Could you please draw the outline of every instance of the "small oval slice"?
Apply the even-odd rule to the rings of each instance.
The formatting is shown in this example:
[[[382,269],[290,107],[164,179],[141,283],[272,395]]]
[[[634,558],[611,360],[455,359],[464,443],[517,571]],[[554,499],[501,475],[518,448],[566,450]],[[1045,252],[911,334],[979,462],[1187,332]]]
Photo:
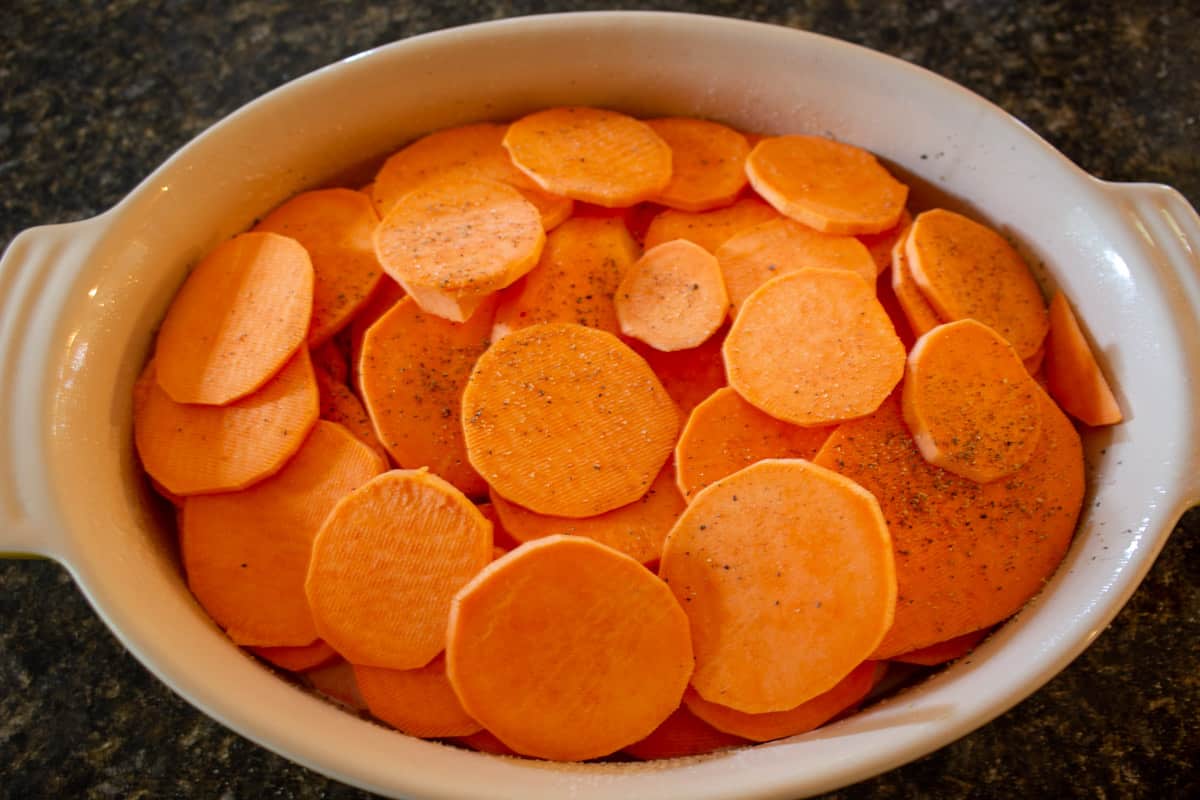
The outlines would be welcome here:
[[[276,233],[297,240],[309,254],[314,272],[312,303],[312,318],[307,338],[309,348],[320,346],[346,325],[375,289],[383,273],[374,251],[373,236],[379,219],[369,198],[360,191],[340,188],[304,192],[293,197],[272,211],[255,226],[254,230]]]
[[[715,257],[698,245],[682,239],[659,245],[646,251],[629,269],[616,292],[615,307],[622,333],[640,340],[661,351],[675,351],[697,347],[709,338],[723,323],[727,313],[728,299],[721,269]]]
[[[430,180],[401,198],[380,222],[375,234],[375,251],[382,266],[425,311],[458,323],[467,320],[486,296],[513,283],[536,265],[546,238],[537,209],[508,184],[456,173]]]
[[[241,490],[275,473],[296,453],[317,420],[319,411],[318,391],[307,348],[301,347],[283,369],[258,391],[225,407],[175,403],[155,380],[156,362],[151,362],[140,380],[142,400],[135,404],[134,430],[137,451],[147,472],[173,494],[186,495]]]
[[[188,497],[181,513],[180,546],[188,587],[213,619],[221,625],[232,640],[242,645],[301,646],[312,643],[318,636],[303,588],[313,541],[326,516],[339,500],[386,469],[383,459],[334,422],[318,421],[298,452],[279,472],[244,491]]]
[[[453,595],[492,559],[491,525],[468,499],[444,480],[423,470],[393,470],[380,475],[340,501],[329,514],[314,542],[305,587],[318,634],[353,664],[409,670],[425,666],[444,648],[446,623]]]
[[[714,483],[696,495],[666,539],[659,574],[666,580],[690,619],[696,666],[691,684],[704,699],[747,713],[789,710],[837,685],[876,648],[891,624],[896,600],[896,577],[890,536],[878,504],[869,492],[844,477],[803,460],[770,459],[759,462]]]
[[[157,338],[155,357],[158,383],[174,402],[225,405],[256,391],[278,372],[305,341],[313,308],[314,270],[307,250],[296,240],[271,233],[243,233],[215,247],[189,275],[168,310]]]
[[[875,296],[874,288],[855,275],[841,270],[807,269],[767,281],[746,300],[724,342],[723,351],[729,383],[744,399],[770,415],[798,425],[817,426],[862,416],[876,410],[903,376],[906,352],[885,310]]]
[[[935,209],[918,214],[906,241],[906,254],[908,266],[923,295],[940,318],[948,322],[969,318],[978,320],[996,331],[1014,346],[1021,358],[1031,357],[1043,342],[1049,326],[1045,301],[1025,261],[1007,241],[992,229],[958,214],[942,209]]]
[[[593,516],[635,501],[644,495],[671,453],[680,422],[675,406],[647,363],[612,334],[575,324],[549,323],[514,331],[490,347],[476,362],[463,395],[463,429],[469,460],[497,494],[538,513],[570,517]]]
[[[922,455],[930,463],[978,483],[988,483],[1017,471],[1028,461],[1037,446],[1041,431],[1040,390],[1013,347],[993,330],[974,320],[968,319],[939,326],[920,338],[909,355],[902,393],[902,406],[905,420]]]
[[[825,233],[853,235],[879,233],[896,225],[907,201],[908,188],[891,176],[872,154],[858,147],[815,136],[790,135],[764,138],[756,144],[746,161],[747,176],[754,189],[782,214]]]
[[[627,115],[603,109],[583,107],[560,107],[532,113],[511,124],[502,141],[515,165],[547,192],[608,207],[629,206],[655,198],[669,183],[672,173],[671,149],[648,125]]]
[[[668,587],[636,561],[598,543],[578,537],[553,536],[524,545],[491,564],[456,595],[448,627],[447,672],[465,711],[512,749],[526,755],[561,761],[583,760],[606,755],[646,737],[678,707],[693,666],[687,619]]]

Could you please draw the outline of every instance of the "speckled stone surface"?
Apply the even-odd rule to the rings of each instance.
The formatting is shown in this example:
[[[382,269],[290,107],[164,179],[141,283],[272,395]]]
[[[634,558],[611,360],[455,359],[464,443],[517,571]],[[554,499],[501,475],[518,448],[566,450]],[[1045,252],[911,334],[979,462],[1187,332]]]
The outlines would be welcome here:
[[[0,240],[6,243],[25,226],[84,218],[112,205],[169,154],[222,115],[291,77],[377,44],[451,25],[505,16],[583,8],[652,7],[739,16],[800,27],[858,42],[924,65],[990,98],[1023,120],[1086,169],[1107,179],[1166,181],[1200,205],[1200,4],[1191,2],[871,2],[541,3],[471,0],[440,10],[409,2],[184,2],[15,2],[6,3],[0,43]],[[57,564],[37,561],[0,561],[0,798],[363,798],[369,796],[277,758],[204,717],[167,690],[118,645]],[[1085,654],[1034,696],[981,730],[915,763],[830,795],[839,798],[1195,798],[1200,790],[1200,511],[1184,517],[1150,575],[1114,623]]]

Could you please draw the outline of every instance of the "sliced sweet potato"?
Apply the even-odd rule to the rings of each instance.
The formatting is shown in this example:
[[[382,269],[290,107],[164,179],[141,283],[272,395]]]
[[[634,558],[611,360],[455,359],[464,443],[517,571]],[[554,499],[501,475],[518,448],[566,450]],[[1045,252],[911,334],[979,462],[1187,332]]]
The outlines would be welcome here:
[[[858,235],[878,233],[895,226],[904,210],[909,189],[888,173],[872,154],[858,147],[817,136],[788,135],[764,138],[756,144],[745,162],[750,183],[759,194],[784,215],[825,233]]]
[[[318,639],[311,644],[300,646],[250,647],[248,649],[257,656],[275,665],[292,672],[300,672],[318,667],[338,657],[336,651],[324,641]]]
[[[303,587],[313,540],[326,516],[339,500],[386,469],[383,459],[334,422],[318,421],[295,456],[276,474],[243,491],[188,497],[182,510],[180,533],[182,559],[189,588],[212,618],[239,644],[267,646],[306,646],[318,637]]]
[[[1049,320],[1049,334],[1044,352],[1047,380],[1050,394],[1067,413],[1089,426],[1111,425],[1121,422],[1123,418],[1120,408],[1064,295],[1059,291],[1050,303]]]
[[[155,379],[156,362],[151,361],[139,382],[144,382],[144,402],[135,406],[134,431],[137,450],[145,470],[171,492],[182,496],[244,489],[277,472],[300,447],[318,418],[319,406],[316,382],[307,348],[301,347],[284,368],[258,391],[225,407],[174,403]]]
[[[890,660],[923,666],[937,666],[957,659],[969,654],[991,630],[985,628],[904,653],[893,656]]]
[[[542,188],[551,193],[608,207],[627,206],[656,198],[668,186],[672,173],[671,149],[648,125],[625,114],[603,109],[584,107],[561,107],[531,113],[511,124],[502,140],[514,164]]]
[[[439,655],[424,667],[406,670],[398,670],[354,665],[355,680],[371,714],[399,730],[410,735],[425,738],[436,738],[472,735],[483,728],[464,711],[446,675],[444,656]]]
[[[684,704],[692,713],[715,729],[750,741],[763,742],[795,735],[816,729],[863,700],[873,687],[881,665],[876,662],[866,661],[852,670],[833,687],[791,709],[781,711],[758,713],[746,713],[706,700],[692,688],[685,695]]]
[[[458,323],[467,320],[487,296],[509,285],[535,266],[546,239],[537,209],[508,184],[455,174],[426,182],[401,198],[381,221],[375,232],[375,252],[382,266],[426,312]]]
[[[898,397],[892,396],[871,416],[841,424],[826,443],[814,462],[837,471],[862,485],[878,499],[894,541],[898,595],[894,624],[871,657],[881,660],[989,626],[1008,618],[1042,587],[1068,550],[1083,497],[1084,481],[1082,446],[1072,424],[1043,391],[1036,396],[1043,412],[1042,432],[1036,452],[1022,469],[1007,479],[981,485],[931,465],[922,456],[903,421]]]
[[[670,181],[655,200],[662,205],[691,212],[699,212],[729,206],[747,184],[744,165],[750,149],[745,137],[736,130],[715,122],[693,118],[675,118],[647,119],[646,124],[666,142],[672,152],[672,175]]]
[[[905,350],[873,290],[857,276],[847,271],[811,268],[772,279],[755,291],[743,304],[724,343],[723,352],[729,384],[748,402],[774,417],[799,425],[819,426],[868,414],[875,410],[899,382],[904,370]]]
[[[276,233],[297,240],[310,255],[314,276],[312,295],[312,316],[307,337],[309,347],[316,347],[328,340],[350,321],[355,312],[366,302],[381,279],[382,269],[375,255],[373,237],[379,219],[369,198],[361,192],[349,189],[333,188],[304,192],[291,198],[273,210],[256,225],[254,230]]]
[[[355,665],[414,670],[427,664],[443,650],[451,599],[492,557],[491,526],[471,502],[444,480],[423,470],[394,470],[380,475],[341,500],[327,516],[314,542],[304,587],[318,634]]]
[[[582,536],[594,540],[626,554],[642,563],[649,563],[659,558],[665,537],[686,505],[673,481],[669,461],[643,497],[625,506],[591,517],[575,519],[538,514],[508,501],[494,493],[492,505],[505,529],[519,542],[527,542],[557,534]]]
[[[724,387],[717,390],[692,410],[676,445],[674,462],[677,486],[688,500],[708,485],[751,464],[767,458],[813,458],[833,430],[832,426],[802,427],[779,420],[761,411],[745,401],[732,388]]]
[[[664,545],[660,571],[689,617],[696,662],[691,684],[704,699],[747,713],[789,710],[835,687],[877,647],[891,624],[896,598],[896,580],[891,540],[877,501],[866,490],[834,472],[802,460],[767,459],[721,479],[697,494],[673,527]]]
[[[465,711],[517,753],[555,760],[582,760],[610,754],[649,735],[679,704],[693,666],[687,619],[668,587],[636,561],[598,543],[580,537],[554,536],[526,544],[488,566],[456,595],[447,633],[447,673]]]
[[[571,322],[616,333],[620,330],[613,299],[622,278],[639,255],[640,250],[622,221],[616,217],[584,217],[570,220],[549,233],[539,262],[528,274],[502,292],[494,317],[492,340],[496,341],[514,330],[545,322]]]
[[[716,258],[698,245],[684,240],[675,240],[649,249],[627,271],[615,295],[614,304],[622,333],[663,351],[675,351],[695,348],[712,336],[721,326],[727,314],[728,298],[721,270]]]
[[[491,346],[476,362],[463,394],[462,417],[469,461],[497,494],[531,510],[557,516],[588,517],[626,505],[643,496],[669,456],[680,424],[675,406],[647,364],[612,334],[575,324],[547,323],[515,331]]]
[[[1048,320],[1044,299],[1025,261],[1007,241],[993,230],[961,215],[942,209],[935,209],[918,214],[907,238],[905,248],[908,266],[922,293],[941,320],[950,321],[973,318],[995,330],[1012,344],[1022,359],[1030,357],[1042,343],[1048,329]]]
[[[778,213],[766,203],[756,197],[742,197],[726,208],[705,212],[687,212],[671,209],[661,212],[652,219],[646,231],[642,245],[647,249],[675,239],[687,239],[714,253],[727,240],[738,232],[780,217]]]
[[[675,758],[699,755],[749,744],[749,740],[718,730],[692,713],[686,705],[682,705],[665,720],[647,737],[624,748],[624,752],[643,760]]]
[[[167,311],[156,341],[157,382],[175,403],[227,405],[260,389],[288,362],[305,341],[313,306],[313,267],[306,249],[294,239],[271,233],[243,233],[219,245],[191,272]]]
[[[364,338],[359,365],[360,384],[365,408],[381,444],[400,468],[427,467],[469,496],[483,496],[488,486],[468,460],[460,415],[464,388],[474,364],[488,346],[496,300],[490,297],[466,323],[454,323],[423,311],[412,298],[404,298],[371,327]]]
[[[1010,344],[996,332],[971,318],[938,326],[918,340],[909,355],[902,392],[902,407],[906,423],[925,460],[957,475],[982,483],[997,480],[1020,469],[1032,456],[1041,434],[1042,416],[1036,397],[1041,391]]]
[[[732,310],[735,315],[750,294],[760,286],[773,278],[811,267],[846,270],[861,277],[873,290],[877,273],[874,261],[864,245],[853,237],[824,234],[789,219],[778,219],[766,222],[732,236],[715,252],[728,292]]]

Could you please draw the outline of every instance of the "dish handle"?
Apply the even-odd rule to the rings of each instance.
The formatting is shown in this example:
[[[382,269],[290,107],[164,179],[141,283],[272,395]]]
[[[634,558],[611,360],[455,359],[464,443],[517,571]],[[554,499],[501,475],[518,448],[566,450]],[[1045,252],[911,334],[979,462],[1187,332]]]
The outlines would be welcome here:
[[[62,560],[64,540],[53,511],[46,458],[46,414],[52,390],[55,324],[75,287],[75,279],[86,263],[96,240],[106,226],[103,216],[78,222],[37,227],[23,231],[13,239],[0,258],[0,557],[46,556]]]
[[[1109,183],[1108,188],[1125,212],[1136,233],[1142,240],[1168,289],[1170,306],[1182,333],[1186,372],[1184,384],[1190,397],[1200,397],[1200,216],[1180,192],[1166,185],[1146,183]],[[1200,505],[1200,418],[1193,421],[1185,484],[1188,495],[1184,499],[1188,506]]]

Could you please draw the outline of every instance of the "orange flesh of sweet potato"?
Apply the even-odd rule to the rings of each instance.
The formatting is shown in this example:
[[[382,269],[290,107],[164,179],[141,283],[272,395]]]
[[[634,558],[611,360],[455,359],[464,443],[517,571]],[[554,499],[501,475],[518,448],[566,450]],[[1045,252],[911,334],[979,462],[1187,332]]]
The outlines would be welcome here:
[[[460,415],[464,388],[474,364],[488,345],[496,299],[490,297],[466,323],[454,323],[422,311],[411,297],[403,299],[375,323],[364,337],[358,370],[364,405],[381,444],[401,468],[427,467],[469,496],[483,496],[488,486],[468,461]]]
[[[188,497],[182,511],[180,533],[182,558],[189,589],[236,643],[266,646],[301,646],[311,644],[318,636],[303,588],[313,539],[329,511],[342,498],[387,468],[382,458],[335,423],[318,421],[298,452],[279,472],[243,491]]]
[[[947,321],[974,318],[995,330],[1012,344],[1022,359],[1033,355],[1044,339],[1049,326],[1044,299],[1025,261],[998,233],[983,225],[944,209],[935,209],[918,214],[906,240],[905,251],[908,266],[917,285],[940,319]]]
[[[650,221],[642,245],[647,249],[674,239],[687,239],[714,253],[722,244],[738,232],[780,217],[778,213],[766,203],[755,197],[742,197],[728,207],[706,212],[687,212],[671,209],[661,212]]]
[[[981,484],[996,480],[1017,471],[1031,458],[1041,434],[1042,416],[1036,397],[1041,391],[1010,344],[992,330],[971,318],[939,326],[918,339],[909,355],[902,391],[902,408],[906,424],[926,461]]]
[[[453,595],[492,559],[491,526],[471,502],[444,480],[423,470],[394,470],[380,475],[341,500],[328,515],[313,544],[305,588],[318,634],[354,665],[407,670],[425,666],[444,648],[446,623]]]
[[[730,205],[747,184],[744,166],[750,147],[741,133],[719,123],[692,118],[660,118],[648,120],[646,124],[668,144],[672,154],[672,179],[654,200],[665,206],[691,212],[705,211]]]
[[[1121,422],[1123,418],[1120,408],[1064,295],[1060,291],[1051,301],[1049,316],[1049,334],[1044,352],[1047,382],[1050,394],[1067,413],[1089,426],[1109,425]],[[1030,372],[1037,372],[1036,365]]]
[[[283,369],[258,391],[225,407],[174,403],[154,380],[156,361],[149,364],[140,381],[145,381],[144,401],[135,406],[134,427],[136,448],[147,472],[175,495],[187,495],[241,490],[277,472],[300,447],[319,416],[318,390],[307,349],[302,347]]]
[[[496,341],[514,330],[545,322],[571,322],[616,333],[620,330],[613,299],[622,278],[639,255],[640,249],[620,219],[608,218],[574,218],[549,233],[539,262],[530,272],[502,292],[496,311],[492,331],[492,340]]]
[[[400,199],[382,220],[375,231],[375,253],[386,272],[395,279],[424,311],[458,323],[467,320],[488,295],[513,283],[536,265],[546,238],[537,209],[508,184],[471,177],[452,176],[429,181]]]
[[[814,460],[858,482],[878,499],[893,537],[899,590],[894,623],[871,658],[884,659],[998,623],[1017,611],[1051,576],[1069,546],[1085,490],[1080,438],[1068,420],[1043,391],[1036,397],[1043,410],[1042,434],[1036,452],[1021,470],[1005,479],[988,484],[978,484],[931,465],[922,456],[903,421],[898,397],[892,396],[872,415],[840,425]]]
[[[728,239],[715,253],[728,290],[732,311],[735,316],[747,298],[759,287],[773,278],[808,268],[843,269],[859,276],[873,289],[877,273],[874,261],[864,245],[853,237],[824,234],[787,218],[770,221],[741,232]]]
[[[271,233],[243,233],[217,246],[190,274],[169,307],[156,341],[157,382],[174,402],[226,405],[258,390],[280,371],[304,343],[313,307],[314,272],[308,253],[296,240]]]
[[[816,729],[864,699],[873,686],[880,666],[875,662],[865,661],[851,671],[833,687],[791,709],[781,711],[758,713],[746,713],[706,700],[693,689],[685,695],[685,706],[694,714],[717,730],[755,742],[763,742],[795,735]]]
[[[456,595],[447,633],[447,672],[465,711],[517,753],[555,760],[582,760],[608,755],[645,737],[678,707],[693,666],[687,619],[668,587],[635,560],[581,537],[553,536],[526,544],[488,566]]]
[[[856,235],[878,233],[893,227],[904,211],[908,188],[893,178],[869,152],[853,146],[820,137],[792,135],[765,138],[756,144],[745,163],[750,183],[759,194],[784,215],[825,233]]]
[[[557,534],[582,536],[599,542],[646,564],[658,559],[666,536],[686,505],[673,481],[670,462],[660,472],[643,497],[629,504],[595,516],[575,519],[538,514],[508,501],[494,492],[492,505],[504,527],[518,542],[527,542]]]
[[[674,405],[647,364],[611,334],[574,324],[548,323],[515,331],[491,346],[476,362],[463,395],[462,416],[467,453],[472,464],[498,495],[536,512],[558,516],[586,517],[612,510],[642,497],[671,453],[680,422]]]
[[[669,183],[672,173],[671,149],[647,124],[619,112],[583,107],[564,107],[535,112],[511,123],[502,141],[516,166],[547,192],[608,207],[627,206],[656,198]]]
[[[872,413],[896,386],[903,373],[906,353],[888,317],[876,298],[873,289],[855,275],[842,270],[808,269],[769,280],[746,300],[723,344],[723,354],[729,383],[744,399],[772,416],[798,425],[819,426]]]
[[[689,499],[708,485],[753,463],[768,458],[813,458],[833,430],[833,426],[801,427],[774,418],[748,403],[728,386],[718,390],[692,410],[677,443],[674,460],[677,484],[684,497]]]
[[[867,491],[836,473],[803,460],[767,459],[717,481],[696,495],[666,539],[659,571],[689,616],[696,662],[691,684],[705,700],[752,713],[789,710],[833,687],[876,649],[891,624],[896,598],[896,580],[891,540],[878,504]]]
[[[616,293],[614,304],[622,333],[663,351],[679,351],[697,347],[711,337],[721,326],[727,314],[728,298],[721,269],[715,257],[696,244],[683,240],[674,240],[647,250],[628,270]]]
[[[399,730],[410,735],[425,738],[436,738],[471,735],[483,728],[464,711],[446,675],[444,656],[440,655],[423,667],[407,670],[399,670],[360,666],[354,666],[355,680],[371,714]]]
[[[309,254],[314,274],[312,294],[312,315],[307,338],[309,347],[316,347],[328,340],[344,326],[372,294],[384,274],[374,252],[373,235],[379,219],[369,198],[356,190],[334,188],[305,192],[293,197],[275,209],[256,225],[254,230],[276,233],[297,240]]]

